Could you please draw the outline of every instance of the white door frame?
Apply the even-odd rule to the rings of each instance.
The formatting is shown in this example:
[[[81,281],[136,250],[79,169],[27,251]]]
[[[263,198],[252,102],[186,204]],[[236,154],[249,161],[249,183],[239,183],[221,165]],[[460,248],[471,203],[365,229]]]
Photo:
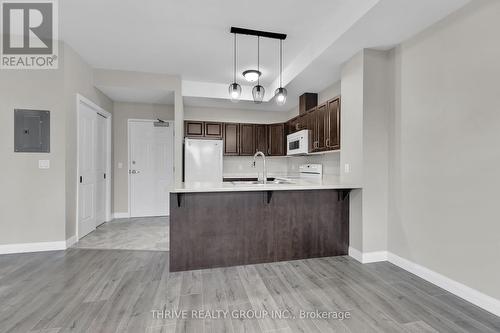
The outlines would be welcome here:
[[[127,151],[128,154],[127,159],[127,170],[128,202],[128,210],[127,214],[130,219],[131,213],[131,184],[130,177],[131,179],[130,169],[131,161],[130,156],[131,158],[131,154],[130,147],[131,149],[130,130],[130,124],[133,122],[146,122],[153,123],[158,121],[158,119],[127,119],[127,146],[128,144]],[[169,123],[173,131],[174,143],[175,146],[175,134],[174,121],[170,120],[164,120],[164,122]],[[175,167],[175,152],[172,156],[174,165]],[[175,182],[175,168],[173,172],[174,178],[174,184]]]
[[[79,160],[80,138],[79,132],[80,122],[80,105],[84,104],[91,108],[98,114],[102,116],[106,119],[106,134],[107,140],[106,157],[106,217],[105,221],[108,222],[112,220],[111,209],[111,183],[112,177],[111,164],[112,156],[112,114],[82,95],[78,93],[76,95],[76,116],[77,120],[76,125],[77,132],[76,134],[77,138],[76,167],[77,172],[75,181],[77,185],[76,190],[76,241],[79,241],[79,200],[80,184],[78,178],[80,171]]]

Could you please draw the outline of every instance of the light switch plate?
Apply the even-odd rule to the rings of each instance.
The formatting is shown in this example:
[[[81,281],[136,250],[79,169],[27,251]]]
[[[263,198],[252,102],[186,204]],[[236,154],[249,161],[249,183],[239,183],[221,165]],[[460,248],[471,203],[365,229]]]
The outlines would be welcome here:
[[[351,169],[350,164],[346,163],[344,166],[344,172],[346,173],[350,173],[351,171]]]
[[[39,169],[49,169],[50,167],[50,160],[40,160],[39,159],[38,164]]]

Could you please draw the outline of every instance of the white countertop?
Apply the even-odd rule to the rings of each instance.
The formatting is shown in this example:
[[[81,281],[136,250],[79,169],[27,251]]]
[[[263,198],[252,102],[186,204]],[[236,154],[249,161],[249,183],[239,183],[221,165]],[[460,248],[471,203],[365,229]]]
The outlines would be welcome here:
[[[203,182],[183,183],[170,192],[175,193],[185,193],[208,192],[235,192],[258,191],[277,191],[300,190],[334,189],[357,189],[361,188],[361,185],[341,182],[338,176],[324,176],[320,178],[313,177],[309,178],[300,178],[296,176],[287,176],[285,177],[275,177],[278,178],[284,178],[294,183],[292,184],[235,184],[231,182]],[[273,177],[275,176],[268,175],[268,177]]]

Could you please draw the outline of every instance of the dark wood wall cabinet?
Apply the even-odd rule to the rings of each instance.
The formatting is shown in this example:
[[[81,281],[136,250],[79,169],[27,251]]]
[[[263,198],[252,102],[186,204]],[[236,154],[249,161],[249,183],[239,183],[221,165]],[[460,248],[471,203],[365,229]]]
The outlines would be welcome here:
[[[314,93],[305,93],[299,97],[299,114],[303,114],[305,113],[312,108],[318,105],[318,94]]]
[[[170,271],[180,271],[300,259],[319,257],[344,255],[348,254],[349,238],[349,197],[344,194],[350,190],[306,190],[304,191],[275,191],[270,194],[266,191],[256,192],[186,193],[179,194],[171,193],[170,198],[171,216],[170,214]]]
[[[219,122],[204,122],[205,132],[205,137],[210,138],[223,138],[223,124]]]
[[[312,152],[322,152],[336,150],[340,150],[340,97],[337,97],[326,102],[316,106],[308,110],[304,113],[290,120],[286,124],[287,134],[293,133],[300,130],[307,129],[311,131],[311,141]]]
[[[256,151],[256,142],[255,129],[255,125],[251,124],[239,124],[239,156],[253,156]]]
[[[205,131],[205,129],[204,122],[200,121],[185,121],[184,127],[185,131],[185,136],[188,137],[196,137],[194,138],[204,137]]]
[[[286,137],[285,123],[271,124],[263,124],[229,123],[215,122],[191,121],[185,121],[185,137],[193,138],[212,139],[222,138],[224,142],[224,156],[253,156],[258,150],[269,156],[282,156],[286,155],[285,145]]]
[[[224,155],[231,155],[235,156],[239,155],[239,124],[235,123],[224,123]]]
[[[311,130],[312,152],[322,152],[340,149],[340,96],[317,106],[317,94],[307,93],[300,97],[299,115],[285,123],[269,124],[230,123],[198,121],[192,120],[185,121],[185,137],[193,138],[224,139],[224,156],[252,156],[259,150],[269,156],[286,156],[286,135],[305,129]],[[306,110],[310,105],[315,105]]]
[[[274,124],[268,125],[268,156],[282,156],[286,154],[285,149],[285,141],[286,136],[285,129],[285,125],[281,123],[279,124]]]

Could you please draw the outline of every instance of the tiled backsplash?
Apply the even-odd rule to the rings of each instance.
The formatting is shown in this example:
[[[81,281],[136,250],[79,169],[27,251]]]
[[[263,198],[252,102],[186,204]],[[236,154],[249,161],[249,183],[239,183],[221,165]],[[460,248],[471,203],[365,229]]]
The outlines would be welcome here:
[[[288,173],[299,173],[299,166],[303,164],[323,164],[323,174],[333,176],[331,175],[340,176],[340,152],[331,152],[320,155],[299,156],[288,158]]]
[[[267,157],[266,162],[268,174],[280,174],[282,175],[298,173],[299,165],[310,163],[318,163],[323,165],[323,172],[327,175],[340,175],[340,153],[337,152],[320,155],[301,156],[291,157]],[[224,156],[224,174],[226,177],[235,176],[241,177],[245,176],[252,177],[256,177],[258,172],[262,170],[261,166],[262,160],[261,156],[257,158],[257,168],[252,168],[253,157],[247,156]]]
[[[252,168],[253,157],[249,156],[224,156],[224,160],[223,171],[225,176],[243,176],[256,177],[258,172],[262,170],[261,164],[263,159],[260,157],[257,158],[257,168]],[[268,174],[281,174],[283,175],[287,174],[288,162],[287,163],[288,157],[266,157],[266,162],[267,170]]]

